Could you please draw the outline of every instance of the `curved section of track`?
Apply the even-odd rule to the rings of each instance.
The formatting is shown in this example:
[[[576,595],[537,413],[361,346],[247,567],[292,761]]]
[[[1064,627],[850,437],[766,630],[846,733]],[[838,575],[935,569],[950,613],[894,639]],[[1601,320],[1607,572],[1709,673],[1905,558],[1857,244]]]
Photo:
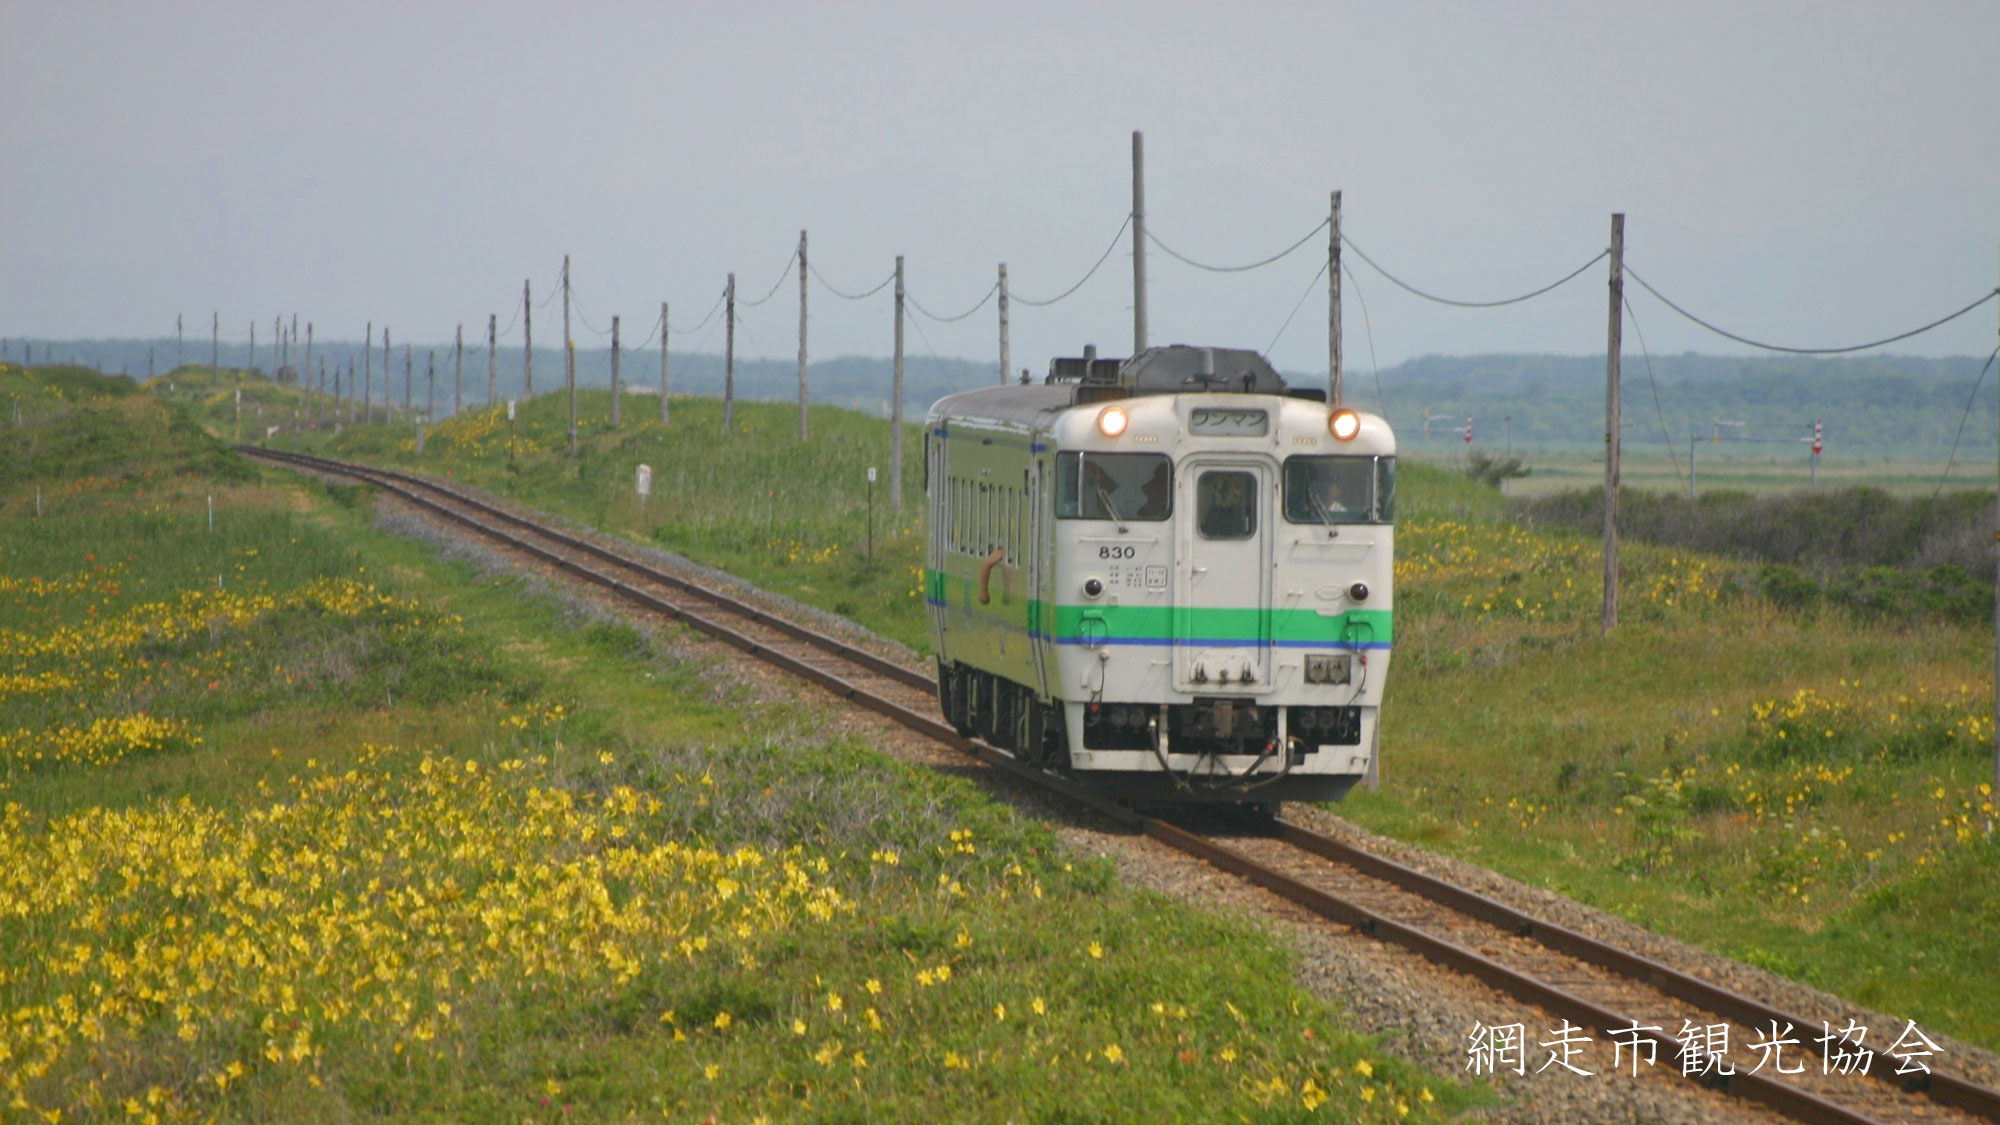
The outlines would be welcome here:
[[[1895,1064],[1879,1052],[1865,1073],[1823,1075],[1814,1054],[1815,1020],[1779,1009],[1284,820],[1260,820],[1247,829],[1199,831],[1138,813],[1072,780],[1020,762],[1001,750],[961,736],[936,715],[933,678],[756,606],[728,592],[667,573],[630,555],[576,537],[439,482],[403,473],[294,453],[239,446],[246,456],[365,482],[786,670],[916,732],[1075,800],[1111,819],[1285,897],[1318,915],[1403,947],[1584,1028],[1620,1033],[1664,1060],[1649,1072],[1682,1077],[1675,1021],[1731,1024],[1731,1039],[1754,1033],[1794,1036],[1804,1073],[1709,1075],[1693,1080],[1803,1122],[2000,1121],[2000,1092],[1945,1074],[1895,1075]]]

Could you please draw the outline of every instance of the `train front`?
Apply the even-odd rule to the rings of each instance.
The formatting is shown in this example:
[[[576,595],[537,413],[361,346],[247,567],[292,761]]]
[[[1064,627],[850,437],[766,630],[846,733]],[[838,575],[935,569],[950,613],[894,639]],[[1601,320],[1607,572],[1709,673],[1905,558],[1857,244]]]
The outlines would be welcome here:
[[[1288,392],[1259,355],[1215,349],[1156,349],[1195,352],[1168,367],[1225,362],[1220,375],[1180,379],[1173,393],[1147,393],[1146,371],[1126,372],[1132,395],[1066,411],[1051,438],[1056,454],[1054,567],[1056,694],[1063,699],[1072,767],[1142,799],[1263,803],[1337,799],[1374,772],[1379,715],[1392,639],[1395,442],[1384,420]]]

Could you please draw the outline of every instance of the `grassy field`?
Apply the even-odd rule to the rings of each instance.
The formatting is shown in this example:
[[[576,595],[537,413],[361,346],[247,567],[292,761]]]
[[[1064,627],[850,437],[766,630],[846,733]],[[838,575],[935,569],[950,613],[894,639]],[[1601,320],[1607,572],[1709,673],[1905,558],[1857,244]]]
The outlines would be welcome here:
[[[1383,790],[1354,795],[1341,810],[1363,824],[1571,894],[1649,926],[1991,1047],[2000,1047],[2000,969],[1990,939],[2000,928],[2000,848],[1987,828],[1993,814],[1991,630],[1936,621],[1876,624],[1834,611],[1786,612],[1758,594],[1755,566],[1628,542],[1622,557],[1623,626],[1609,638],[1598,633],[1601,557],[1592,537],[1514,527],[1500,494],[1443,468],[1411,463],[1403,476],[1398,572],[1398,657],[1385,717]],[[504,420],[477,414],[438,426],[419,459],[409,434],[376,427],[306,444],[472,481],[597,526],[667,546],[841,613],[922,649],[926,628],[913,580],[921,549],[915,469],[908,476],[909,514],[878,531],[873,562],[863,559],[861,468],[885,461],[886,425],[830,411],[801,448],[788,407],[739,403],[737,433],[722,435],[715,402],[676,402],[673,429],[650,422],[606,432],[607,398],[584,395],[584,453],[573,462],[562,452],[556,398],[529,403],[510,443]],[[631,471],[640,460],[654,465],[657,494],[642,517],[632,496]],[[1891,466],[1915,486],[1930,469]]]
[[[123,457],[115,470],[73,480],[39,459],[0,488],[0,1007],[0,1104],[23,1119],[854,1120],[980,1119],[998,1107],[1033,1120],[1434,1118],[1481,1097],[1381,1055],[1292,980],[1285,952],[1246,926],[1118,887],[1107,864],[1070,858],[1047,828],[986,800],[968,782],[910,768],[826,729],[814,702],[763,705],[676,646],[585,614],[520,579],[440,560],[428,547],[377,529],[368,493],[245,468],[145,395],[53,406],[34,421],[48,449],[74,426],[109,435]],[[0,385],[33,389],[43,374],[0,367]]]

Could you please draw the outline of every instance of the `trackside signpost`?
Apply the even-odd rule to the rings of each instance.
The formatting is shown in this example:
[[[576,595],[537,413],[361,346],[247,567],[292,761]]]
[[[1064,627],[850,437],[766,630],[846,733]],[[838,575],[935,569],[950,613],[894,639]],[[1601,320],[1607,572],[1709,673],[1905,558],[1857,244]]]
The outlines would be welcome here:
[[[650,493],[652,485],[652,470],[648,464],[639,464],[636,469],[635,478],[635,488],[639,500],[641,515],[643,520],[647,499]]]

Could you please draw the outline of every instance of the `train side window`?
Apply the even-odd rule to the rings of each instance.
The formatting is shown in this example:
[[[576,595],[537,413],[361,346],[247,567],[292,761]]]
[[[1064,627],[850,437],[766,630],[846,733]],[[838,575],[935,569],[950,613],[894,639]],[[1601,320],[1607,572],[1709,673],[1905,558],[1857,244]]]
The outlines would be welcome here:
[[[1248,538],[1255,534],[1257,526],[1257,492],[1255,475],[1249,472],[1230,470],[1213,470],[1200,473],[1196,487],[1197,527],[1202,538],[1216,540]]]
[[[1396,463],[1394,457],[1377,457],[1376,462],[1376,518],[1383,523],[1393,523],[1395,518],[1396,480]]]

